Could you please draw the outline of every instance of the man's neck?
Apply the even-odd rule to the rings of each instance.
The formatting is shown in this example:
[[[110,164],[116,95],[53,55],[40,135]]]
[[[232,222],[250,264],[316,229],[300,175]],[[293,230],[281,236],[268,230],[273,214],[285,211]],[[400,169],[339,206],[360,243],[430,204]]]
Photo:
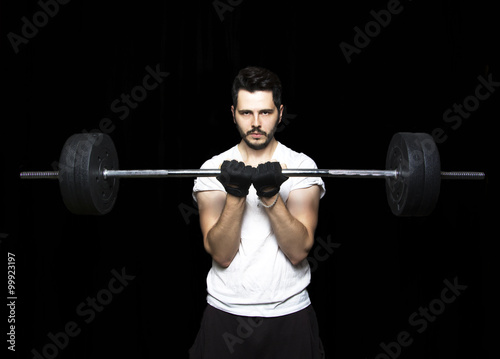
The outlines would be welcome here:
[[[245,164],[256,167],[258,164],[270,161],[272,161],[275,150],[278,145],[278,141],[273,138],[271,142],[263,149],[257,150],[250,148],[243,140],[238,144],[238,148]]]

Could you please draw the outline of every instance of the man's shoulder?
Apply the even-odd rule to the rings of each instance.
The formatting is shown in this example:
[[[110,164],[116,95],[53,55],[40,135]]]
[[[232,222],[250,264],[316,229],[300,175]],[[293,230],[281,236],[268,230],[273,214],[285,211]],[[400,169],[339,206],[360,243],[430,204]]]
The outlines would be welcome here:
[[[317,167],[313,159],[304,153],[296,151],[279,142],[279,151],[277,160],[286,164],[288,168],[312,168]]]

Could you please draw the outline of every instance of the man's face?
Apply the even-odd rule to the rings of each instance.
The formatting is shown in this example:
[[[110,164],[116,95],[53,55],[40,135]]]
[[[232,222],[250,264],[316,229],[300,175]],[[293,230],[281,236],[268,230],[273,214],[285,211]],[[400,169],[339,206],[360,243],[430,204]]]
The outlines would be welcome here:
[[[278,125],[281,120],[283,104],[278,111],[273,101],[273,96],[271,91],[256,91],[252,93],[245,90],[239,90],[238,95],[237,108],[231,107],[234,121],[242,138],[249,147],[255,150],[260,150],[266,148],[273,138]]]

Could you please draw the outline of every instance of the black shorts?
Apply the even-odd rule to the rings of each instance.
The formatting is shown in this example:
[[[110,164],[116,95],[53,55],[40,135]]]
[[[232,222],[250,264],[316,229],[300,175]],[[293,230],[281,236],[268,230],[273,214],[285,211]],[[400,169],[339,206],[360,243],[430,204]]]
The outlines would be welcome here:
[[[317,319],[314,310],[311,305],[300,311],[287,315],[276,317],[247,317],[230,314],[207,305],[201,322],[201,326],[194,343],[189,351],[190,359],[273,359],[324,359],[324,351],[319,335]]]

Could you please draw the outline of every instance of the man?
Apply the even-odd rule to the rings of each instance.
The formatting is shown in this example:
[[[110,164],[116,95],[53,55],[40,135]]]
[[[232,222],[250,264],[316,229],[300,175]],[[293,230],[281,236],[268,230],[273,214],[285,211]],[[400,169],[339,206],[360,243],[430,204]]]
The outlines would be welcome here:
[[[319,202],[325,191],[324,182],[318,177],[303,178],[282,176],[282,168],[317,168],[313,160],[304,154],[293,151],[276,140],[274,134],[282,118],[281,83],[275,74],[263,68],[249,67],[241,70],[234,80],[232,91],[233,101],[231,108],[234,123],[242,138],[239,144],[205,162],[201,168],[222,168],[219,177],[200,177],[195,180],[193,195],[199,206],[200,223],[205,249],[212,257],[212,267],[207,276],[207,306],[202,318],[201,327],[190,353],[192,359],[257,358],[318,359],[324,357],[316,318],[306,288],[310,281],[310,267],[306,258],[313,244],[318,215]]]

